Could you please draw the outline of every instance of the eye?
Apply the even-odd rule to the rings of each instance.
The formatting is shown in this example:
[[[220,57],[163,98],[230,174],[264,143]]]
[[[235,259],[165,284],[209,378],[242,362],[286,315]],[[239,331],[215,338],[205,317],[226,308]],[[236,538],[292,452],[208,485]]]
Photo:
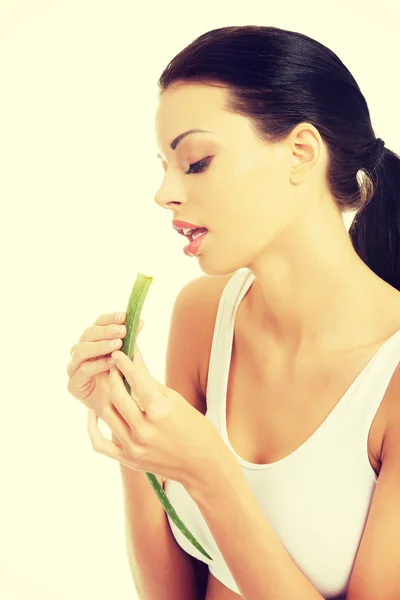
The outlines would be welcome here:
[[[189,170],[185,172],[186,175],[190,174],[199,173],[205,170],[208,165],[211,161],[212,157],[208,157],[204,159],[195,163],[191,164]]]

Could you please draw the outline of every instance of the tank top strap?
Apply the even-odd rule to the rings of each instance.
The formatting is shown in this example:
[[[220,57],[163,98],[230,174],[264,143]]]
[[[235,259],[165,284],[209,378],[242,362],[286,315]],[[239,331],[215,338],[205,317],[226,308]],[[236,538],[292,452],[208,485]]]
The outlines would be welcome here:
[[[346,420],[353,432],[355,442],[362,450],[367,446],[370,429],[372,424],[396,370],[400,362],[400,330],[398,330],[383,343],[377,351],[361,374],[357,381],[357,386],[352,391],[352,396],[346,407],[347,413]],[[356,439],[356,431],[361,435],[361,444]]]
[[[229,373],[226,368],[230,363],[229,359],[232,349],[235,316],[239,305],[255,278],[254,274],[248,269],[240,269],[230,279],[222,292],[219,303],[215,324],[211,348],[206,391],[207,407],[207,417],[218,420],[221,407],[221,394],[224,384],[224,379]]]
[[[383,343],[347,391],[335,416],[344,426],[345,420],[351,428],[355,437],[358,431],[361,435],[362,440],[361,447],[368,438],[369,430],[400,360],[400,329]],[[222,392],[225,386],[225,381],[228,377],[233,338],[235,318],[239,305],[255,278],[254,274],[248,269],[239,269],[229,281],[221,294],[215,324],[211,349],[206,392],[207,406],[207,415],[219,428],[221,412]],[[336,419],[331,418],[331,426]]]

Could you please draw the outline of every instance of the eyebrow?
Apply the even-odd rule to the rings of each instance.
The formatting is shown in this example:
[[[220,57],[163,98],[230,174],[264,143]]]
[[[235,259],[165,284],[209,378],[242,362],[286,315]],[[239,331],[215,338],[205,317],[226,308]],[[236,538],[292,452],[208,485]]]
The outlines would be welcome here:
[[[177,136],[170,144],[171,150],[175,150],[178,145],[186,136],[190,134],[203,132],[208,133],[213,133],[212,131],[199,129],[193,129],[186,131]],[[164,159],[164,157],[159,153],[158,152],[157,157]]]

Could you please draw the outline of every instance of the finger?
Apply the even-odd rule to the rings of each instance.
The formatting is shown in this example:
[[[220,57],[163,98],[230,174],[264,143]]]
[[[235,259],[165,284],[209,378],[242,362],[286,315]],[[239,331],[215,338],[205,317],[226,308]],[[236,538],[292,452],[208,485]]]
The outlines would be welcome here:
[[[110,400],[122,417],[136,433],[142,424],[145,417],[145,409],[136,393],[135,392],[127,377],[125,377],[131,389],[131,398],[128,394],[123,379],[123,374],[119,371],[118,367],[113,366],[110,370],[109,382],[110,386]],[[130,375],[130,381],[132,381],[132,377]],[[126,360],[130,363],[129,359]]]
[[[118,312],[114,313],[106,313],[101,315],[93,322],[93,326],[101,325],[108,325],[113,323],[117,323],[117,324],[125,322],[126,317],[126,313],[125,312],[119,313],[121,312]],[[119,314],[122,314],[122,318],[120,318]]]
[[[134,401],[136,405],[142,413],[145,413],[143,406],[141,404],[139,399],[131,385],[129,383],[128,379],[115,364],[115,362],[113,359],[113,363],[110,369],[110,377],[114,370],[121,383],[121,387],[120,390],[122,394],[122,388],[123,387],[127,393],[127,388],[125,387],[124,376],[126,381],[130,388],[130,395]],[[132,366],[132,363],[129,363],[129,359],[127,362]],[[111,387],[112,380],[110,380],[110,385]]]
[[[131,365],[141,372],[146,372],[148,378],[150,378],[157,391],[166,397],[171,390],[156,379],[152,377],[136,344],[135,345],[135,349],[131,362],[125,353],[117,350],[112,352],[109,360],[116,364],[127,380],[131,388],[132,388],[127,376],[134,371],[128,367]]]
[[[135,445],[133,445],[131,440],[127,448],[122,444],[106,439],[98,427],[98,418],[94,410],[89,409],[87,423],[87,431],[92,442],[92,446],[94,450],[117,461],[131,469],[135,470],[139,470],[138,461],[137,463],[136,454],[140,457],[140,453]]]
[[[156,414],[158,408],[161,409],[166,397],[163,391],[160,391],[160,384],[153,378],[152,378],[140,357],[140,352],[135,354],[133,362],[122,352],[116,352],[112,354],[116,365],[127,381],[131,389],[131,393],[143,407],[146,414],[152,413]],[[126,392],[123,385],[121,376],[117,377],[111,377],[112,381],[111,385],[115,384],[115,400],[117,409],[123,414],[121,411],[126,410],[126,403],[123,402],[124,395],[122,391]]]
[[[122,445],[126,449],[130,450],[133,443],[131,427],[117,410],[110,400],[102,409],[101,413],[97,413],[97,418],[106,423],[114,435]]]
[[[122,448],[123,446],[106,439],[103,435],[98,426],[98,418],[96,413],[94,410],[88,409],[87,430],[91,440],[93,449],[97,452],[104,454],[109,457],[119,461],[123,458],[125,458]]]

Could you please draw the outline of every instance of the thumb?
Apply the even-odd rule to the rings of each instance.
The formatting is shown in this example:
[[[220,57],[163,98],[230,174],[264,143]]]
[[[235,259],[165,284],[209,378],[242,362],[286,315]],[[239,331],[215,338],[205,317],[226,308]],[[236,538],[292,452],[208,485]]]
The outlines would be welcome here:
[[[135,351],[132,360],[136,366],[140,369],[151,379],[153,384],[157,390],[159,392],[166,397],[171,390],[166,386],[153,377],[150,373],[144,361],[143,357],[141,353],[137,347],[135,347]]]

